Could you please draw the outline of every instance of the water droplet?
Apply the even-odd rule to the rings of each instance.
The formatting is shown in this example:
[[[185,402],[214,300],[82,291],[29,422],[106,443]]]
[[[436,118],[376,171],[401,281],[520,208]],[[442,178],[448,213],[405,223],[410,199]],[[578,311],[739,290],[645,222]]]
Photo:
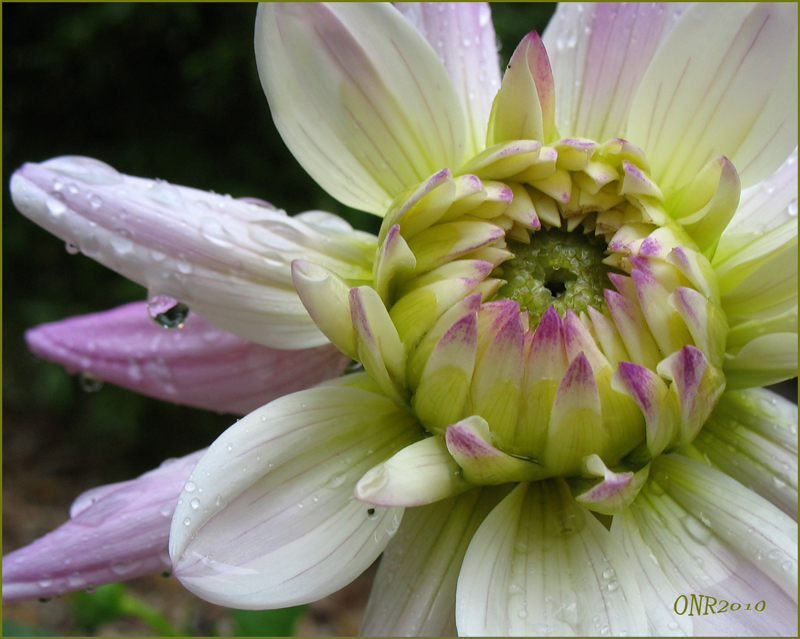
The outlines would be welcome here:
[[[227,446],[227,450],[230,451],[232,451],[233,447],[232,444],[229,443]]]
[[[74,255],[80,253],[80,248],[75,244],[71,242],[66,242],[65,246],[66,252],[70,254],[70,255]]]
[[[191,519],[188,517],[186,517],[183,521],[183,522],[185,526],[189,526],[191,523]]]
[[[89,201],[91,208],[96,210],[100,208],[101,207],[103,203],[101,198],[95,195],[91,195],[89,198]]]
[[[523,620],[527,618],[528,614],[526,610],[519,610],[518,613],[519,618],[523,619]]]
[[[348,374],[364,370],[363,369],[363,363],[353,360],[346,367],[343,374]]]
[[[783,554],[780,550],[775,549],[771,550],[767,553],[768,558],[775,561],[779,560],[783,558]]]
[[[615,570],[612,568],[607,568],[603,573],[603,578],[608,579],[612,578],[615,574]]]
[[[669,622],[668,626],[670,630],[677,630],[679,629],[679,625],[677,622],[673,621],[672,621],[670,622]]]
[[[184,486],[184,490],[189,493],[190,493],[194,492],[197,488],[197,484],[192,481],[187,481]]]
[[[787,561],[782,564],[782,569],[786,572],[791,572],[793,567],[793,563],[791,561]]]
[[[43,579],[38,582],[39,587],[43,588],[47,588],[51,586],[53,583],[53,581],[49,579]]]
[[[68,579],[68,584],[71,588],[76,589],[82,587],[85,583],[85,579],[78,573],[73,573]]]
[[[141,561],[132,561],[132,562],[112,564],[111,568],[113,572],[119,575],[124,575],[129,573],[133,571],[141,565]]]
[[[302,509],[304,506],[304,504],[302,503],[298,503],[297,505],[298,509]]]
[[[347,477],[347,473],[339,475],[333,477],[328,481],[327,486],[330,488],[336,488],[342,485],[345,481]]]
[[[181,199],[180,191],[174,186],[164,181],[156,180],[149,189],[148,194],[156,202],[169,206],[174,206],[180,203]]]
[[[184,325],[189,313],[189,308],[184,304],[168,296],[160,295],[153,295],[149,297],[147,304],[150,317],[161,327],[167,329],[182,328]]]
[[[378,518],[378,514],[375,508],[369,508],[367,511],[367,518],[371,520],[377,519]]]
[[[606,635],[609,633],[609,626],[603,626],[600,630],[601,635],[605,636]]]
[[[165,503],[160,507],[159,511],[162,516],[167,517],[171,517],[174,510],[173,506],[169,503]]]
[[[199,508],[200,506],[200,500],[196,498],[195,498],[191,500],[190,504],[191,508],[195,510]]]
[[[216,507],[220,506],[222,499],[222,497],[219,493],[216,497],[215,502]]]
[[[61,215],[67,211],[67,205],[63,202],[61,200],[50,197],[48,197],[45,203],[48,210],[52,215],[57,217]]]
[[[133,249],[134,245],[131,232],[126,229],[118,228],[111,237],[110,242],[111,246],[117,253],[122,254],[130,253]]]
[[[84,371],[79,374],[78,379],[80,387],[84,392],[91,393],[99,391],[103,385],[103,380],[88,372]]]
[[[794,200],[788,204],[788,214],[792,217],[796,217],[798,212],[798,209],[797,200]]]
[[[618,589],[620,584],[616,581],[612,581],[608,584],[607,589],[611,592],[612,592]]]
[[[779,489],[783,489],[786,487],[786,483],[776,476],[772,477],[774,485]]]

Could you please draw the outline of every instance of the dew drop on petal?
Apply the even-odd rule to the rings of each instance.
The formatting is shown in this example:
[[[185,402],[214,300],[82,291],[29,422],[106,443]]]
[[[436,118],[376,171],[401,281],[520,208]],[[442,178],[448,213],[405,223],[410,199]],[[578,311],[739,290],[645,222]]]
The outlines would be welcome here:
[[[182,328],[184,325],[189,313],[189,308],[184,304],[168,296],[160,295],[150,295],[147,304],[149,314],[156,324],[166,329]]]
[[[194,492],[197,488],[197,486],[195,482],[191,481],[187,481],[184,486],[184,490],[189,493],[190,493]]]
[[[120,228],[115,230],[114,234],[111,236],[110,243],[113,249],[118,253],[122,255],[129,253],[133,250],[134,245],[131,232],[125,229]]]
[[[189,526],[191,523],[191,519],[188,517],[186,517],[183,521],[183,522],[185,526]]]
[[[170,206],[175,206],[180,203],[181,199],[180,191],[174,186],[164,181],[156,180],[149,189],[148,193],[151,198],[158,203]]]
[[[46,200],[45,204],[48,210],[52,215],[57,217],[61,215],[67,211],[67,205],[59,199],[48,197]]]
[[[169,503],[165,503],[160,507],[159,511],[162,516],[167,517],[171,517],[174,510],[173,506]]]
[[[84,371],[79,374],[78,379],[80,387],[84,392],[91,393],[99,391],[103,385],[103,380],[88,372]]]
[[[673,621],[672,621],[670,622],[669,622],[668,626],[670,630],[677,630],[679,629],[679,625],[677,622]]]
[[[200,500],[196,498],[191,500],[190,504],[191,508],[195,510],[199,508],[200,506]]]
[[[70,255],[74,255],[80,253],[80,248],[75,244],[71,242],[66,242],[65,246],[66,252],[70,254]]]

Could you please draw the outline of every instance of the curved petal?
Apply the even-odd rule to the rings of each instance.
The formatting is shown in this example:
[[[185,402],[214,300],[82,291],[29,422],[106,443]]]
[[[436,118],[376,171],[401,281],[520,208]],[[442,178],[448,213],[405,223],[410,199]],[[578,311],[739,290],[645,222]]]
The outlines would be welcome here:
[[[345,204],[383,216],[394,196],[443,167],[457,168],[465,151],[466,135],[463,110],[455,107],[460,101],[442,63],[420,33],[389,4],[323,3],[265,3],[259,7],[256,23],[256,55],[259,73],[278,131],[299,162],[324,189]]]
[[[460,98],[466,114],[468,141],[466,158],[482,151],[486,145],[486,133],[493,100],[500,86],[501,74],[495,34],[491,16],[490,2],[432,3],[395,3],[396,7],[422,34],[440,58]]]
[[[175,567],[174,574],[191,591],[214,603],[245,609],[278,608],[310,602],[330,594],[352,581],[377,558],[399,526],[404,509],[372,507],[352,499],[355,484],[367,470],[417,438],[417,422],[385,397],[359,389],[331,385],[283,397],[241,419],[216,440],[187,481],[172,522],[170,551]]]
[[[489,488],[485,487],[429,505],[406,510],[400,529],[383,554],[367,606],[361,632],[362,636],[452,636],[456,635],[455,618],[455,601],[456,583],[468,545],[478,527],[490,511],[507,492],[507,488]]]
[[[797,175],[797,147],[774,174],[761,182],[742,191],[738,209],[722,236],[715,258],[727,255],[726,247],[730,245],[735,248],[742,244],[744,239],[752,239],[760,234],[771,230],[797,217],[798,180]]]
[[[222,412],[245,414],[283,395],[305,389],[340,375],[351,360],[332,345],[300,350],[279,350],[252,343],[225,332],[192,313],[188,316],[183,327],[177,330],[163,330],[150,319],[146,302],[136,302],[112,310],[41,325],[26,332],[26,342],[34,353],[46,359],[60,363],[71,373],[83,372],[142,394],[172,402]]]
[[[798,410],[797,405],[766,389],[752,389],[747,391],[727,392],[721,398],[694,444],[712,464],[769,501],[796,519],[798,510],[797,474],[798,468],[798,433],[797,426]]]
[[[167,546],[171,518],[181,489],[203,450],[179,459],[167,460],[158,468],[130,481],[99,487],[81,495],[73,506],[70,519],[57,529],[32,543],[3,557],[2,593],[4,602],[50,597],[73,591],[168,570],[172,567]]]
[[[522,483],[492,511],[477,531],[466,553],[457,588],[456,621],[460,634],[469,636],[526,635],[603,635],[616,636],[622,633],[641,636],[647,632],[647,623],[636,581],[621,548],[599,521],[573,501],[563,480],[548,480],[532,484]]]
[[[792,3],[739,3],[733,4],[699,3],[692,6],[675,25],[652,60],[632,102],[627,136],[644,150],[651,164],[653,176],[667,195],[691,180],[710,159],[723,154],[736,164],[740,149],[746,157],[738,158],[746,167],[755,153],[763,154],[756,172],[740,172],[742,186],[749,186],[765,178],[778,168],[797,144],[796,129],[793,137],[782,131],[784,117],[796,120],[796,74],[783,74],[784,67],[791,66],[797,27],[797,7]],[[794,102],[782,100],[777,111],[772,104],[772,95],[788,97],[793,86]],[[771,121],[763,119],[762,114],[772,115]]]
[[[376,245],[374,236],[352,230],[346,223],[326,214],[311,212],[303,218],[289,218],[285,213],[255,203],[156,181],[122,175],[106,164],[89,158],[59,157],[40,164],[26,164],[13,174],[10,185],[14,203],[23,214],[101,263],[150,289],[151,294],[168,296],[187,304],[191,309],[221,328],[251,341],[281,348],[307,348],[327,343],[308,315],[292,285],[290,264],[293,259],[303,257],[324,265],[343,277],[371,280],[371,264]]]
[[[560,3],[543,36],[550,59],[556,86],[556,125],[562,137],[581,136],[599,140],[624,136],[628,113],[635,91],[656,50],[685,8],[681,3],[604,3],[588,4]]]
[[[740,548],[731,547],[722,537],[726,532],[726,525],[712,525],[711,510],[686,508],[680,498],[665,491],[661,483],[662,474],[658,481],[649,481],[633,504],[612,527],[612,534],[619,534],[621,527],[634,537],[638,534],[644,547],[637,551],[640,555],[645,552],[650,561],[659,568],[678,596],[685,595],[689,605],[692,593],[696,594],[693,620],[695,635],[726,635],[726,629],[733,628],[731,635],[778,636],[796,636],[797,610],[791,597],[759,569],[766,562],[774,563],[776,548],[768,543],[763,544],[759,555],[757,545],[764,540],[765,527],[772,529],[772,525],[758,518],[751,509],[755,496],[732,480],[728,480],[736,492],[725,493],[723,500],[726,506],[744,497],[735,525],[743,537],[750,536],[755,562],[751,563]],[[726,614],[711,614],[705,605],[709,604],[714,613],[720,612],[720,605],[715,611],[714,604],[723,600],[729,602]],[[767,600],[769,615],[754,611],[751,607],[761,600]],[[785,515],[773,509],[781,518],[779,526],[796,527]],[[685,620],[675,620],[671,629],[678,633]],[[741,604],[741,611],[731,611],[729,605],[734,602]],[[707,614],[696,610],[697,603]],[[681,613],[681,605],[672,610]],[[718,471],[704,467],[720,476]],[[646,575],[639,572],[640,581]]]
[[[651,477],[701,525],[687,522],[688,529],[702,540],[712,533],[724,541],[781,587],[788,596],[797,602],[797,523],[776,507],[723,473],[707,465],[679,455],[664,455],[655,460],[651,469]]]
[[[744,346],[735,356],[726,356],[724,367],[728,389],[735,390],[773,384],[796,377],[798,365],[798,337],[796,332],[789,333],[774,333],[757,337]]]

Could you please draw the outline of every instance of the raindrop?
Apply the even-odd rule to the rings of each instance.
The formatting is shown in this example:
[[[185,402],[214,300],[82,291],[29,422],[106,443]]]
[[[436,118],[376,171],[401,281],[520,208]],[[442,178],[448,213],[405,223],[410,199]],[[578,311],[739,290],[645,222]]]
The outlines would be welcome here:
[[[190,263],[186,261],[181,259],[176,262],[177,270],[181,273],[185,275],[192,273],[192,267]]]
[[[59,200],[54,198],[48,197],[45,203],[48,210],[53,216],[59,216],[66,212],[68,208],[65,203]]]
[[[619,588],[619,584],[617,581],[613,581],[608,584],[607,588],[611,593]]]
[[[84,371],[79,374],[78,379],[81,389],[88,393],[98,392],[103,386],[103,380],[88,372]]]
[[[189,526],[191,523],[191,519],[188,517],[186,517],[183,522],[185,526]]]
[[[150,198],[161,204],[169,206],[174,206],[180,203],[181,199],[180,191],[174,186],[164,181],[158,180],[150,187],[149,192]]]
[[[159,511],[162,516],[167,517],[171,517],[173,513],[173,508],[171,504],[167,503],[166,503],[161,506]]]
[[[767,555],[769,559],[775,560],[775,561],[779,560],[783,557],[783,553],[779,550],[775,549],[769,551]]]
[[[79,253],[80,252],[80,248],[75,244],[71,242],[66,242],[65,247],[66,250],[70,255],[74,255]]]
[[[523,619],[523,620],[527,618],[528,614],[526,610],[519,610],[518,613],[519,618]]]
[[[668,625],[669,629],[672,630],[677,630],[679,629],[679,625],[677,622],[673,621],[671,621]]]
[[[347,474],[342,474],[333,477],[328,481],[327,486],[331,488],[335,488],[341,486],[345,481],[347,477]],[[373,510],[375,509],[370,509]]]
[[[110,243],[112,247],[117,253],[122,254],[130,253],[133,249],[134,245],[131,232],[125,229],[120,228],[115,230],[114,234],[111,236]]]
[[[200,506],[200,500],[196,498],[195,498],[191,500],[190,504],[191,508],[197,510]]]
[[[43,579],[38,582],[39,587],[43,588],[47,588],[51,586],[53,582],[52,580],[48,579]]]
[[[369,508],[367,511],[367,518],[371,520],[377,519],[378,515],[375,508]]]
[[[119,575],[124,575],[130,573],[141,565],[141,561],[131,561],[133,562],[124,563],[112,564],[111,568],[113,572]]]
[[[603,578],[608,579],[612,578],[615,574],[615,570],[612,568],[607,568],[603,573]]]
[[[230,234],[216,218],[206,217],[201,220],[201,234],[210,242],[216,245],[225,248],[233,247],[232,241],[229,241]]]
[[[189,493],[190,493],[194,492],[197,488],[197,484],[192,481],[187,481],[184,486],[184,490]]]
[[[227,446],[227,449],[229,452],[232,451],[233,447],[232,444],[229,443]]]
[[[787,561],[782,564],[782,569],[786,572],[791,572],[791,571],[793,567],[793,563],[791,561]]]
[[[219,493],[216,497],[215,502],[216,507],[220,506],[222,499],[222,497]]]
[[[168,296],[160,295],[151,295],[147,301],[149,315],[160,327],[167,329],[182,328],[184,325],[189,312],[188,306]]]
[[[67,188],[69,193],[73,195],[77,195],[80,191],[79,187],[74,183],[70,183]]]
[[[96,210],[100,208],[101,207],[103,202],[101,198],[95,195],[91,195],[89,198],[90,207]]]
[[[134,381],[140,381],[143,376],[141,369],[137,363],[133,361],[128,364],[127,373],[130,379]]]

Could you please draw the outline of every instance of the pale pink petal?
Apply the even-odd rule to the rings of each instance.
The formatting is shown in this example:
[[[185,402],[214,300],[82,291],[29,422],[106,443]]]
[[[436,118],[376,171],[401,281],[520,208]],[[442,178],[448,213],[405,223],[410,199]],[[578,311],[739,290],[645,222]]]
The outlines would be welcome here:
[[[656,50],[685,8],[684,4],[664,3],[602,3],[592,4],[560,3],[543,36],[550,58],[556,85],[556,125],[562,137],[583,136],[601,141],[624,135],[627,117],[635,90]]]
[[[211,602],[246,609],[278,608],[313,601],[341,589],[361,573],[378,557],[400,524],[404,509],[372,506],[352,499],[355,484],[366,471],[417,439],[419,426],[415,419],[384,396],[356,388],[334,384],[299,392],[279,399],[239,420],[217,439],[198,464],[186,484],[173,519],[170,540],[175,576],[190,590]]]
[[[383,554],[367,606],[365,618],[360,631],[362,636],[452,636],[456,635],[455,620],[455,596],[456,586],[464,555],[475,531],[490,511],[508,491],[507,487],[485,487],[426,506],[406,509],[400,529]]]
[[[454,2],[450,3],[395,3],[397,7],[425,37],[444,64],[465,109],[469,142],[472,154],[482,151],[486,143],[486,132],[493,101],[500,86],[501,75],[495,34],[491,16],[490,4],[483,2]]]
[[[72,509],[71,518],[57,529],[29,545],[3,556],[3,602],[50,597],[75,590],[88,588],[158,572],[171,570],[172,566],[168,551],[170,524],[181,489],[204,450],[179,459],[165,461],[160,467],[133,480],[95,489],[79,497]]]
[[[22,213],[81,252],[149,289],[150,295],[170,296],[225,330],[255,342],[281,348],[305,348],[322,345],[327,341],[307,314],[292,284],[290,264],[293,259],[304,258],[326,266],[344,278],[369,279],[377,239],[366,233],[355,231],[343,220],[320,212],[310,212],[293,218],[267,205],[151,180],[123,175],[101,161],[80,157],[58,157],[39,164],[27,163],[15,172],[9,184],[14,203]]]
[[[612,536],[618,536],[623,528],[630,560],[643,564],[648,561],[658,567],[672,588],[662,588],[660,604],[653,597],[652,587],[646,604],[654,611],[657,606],[672,607],[660,615],[665,622],[677,611],[679,618],[673,618],[668,627],[678,633],[688,617],[688,610],[683,611],[683,601],[670,600],[672,594],[685,595],[689,605],[695,593],[694,634],[701,636],[714,635],[797,636],[796,579],[796,523],[758,496],[712,468],[676,455],[658,457],[658,466],[632,506],[613,521]],[[636,577],[658,587],[661,580],[649,570],[639,570]],[[701,471],[696,480],[686,485],[686,467]],[[707,601],[716,614],[696,614],[697,603],[704,609]],[[752,609],[760,600],[765,600],[769,614]],[[719,614],[722,600],[729,602],[727,612]],[[741,604],[739,610],[730,609],[733,602]],[[653,634],[662,634],[657,626]]]
[[[60,363],[71,373],[83,372],[143,394],[175,403],[222,412],[245,414],[283,395],[307,388],[341,374],[351,359],[330,345],[298,350],[279,350],[252,343],[219,329],[191,312],[182,328],[164,330],[150,318],[146,302],[126,305],[106,312],[76,317],[39,326],[26,332],[26,341],[33,352],[46,359]]]

